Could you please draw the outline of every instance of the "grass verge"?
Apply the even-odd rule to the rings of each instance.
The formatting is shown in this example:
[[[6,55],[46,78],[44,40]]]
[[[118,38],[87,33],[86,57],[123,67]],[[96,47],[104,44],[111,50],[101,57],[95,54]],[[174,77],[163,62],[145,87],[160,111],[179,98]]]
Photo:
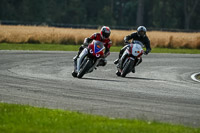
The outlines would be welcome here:
[[[16,44],[8,43],[10,44],[6,43],[1,43],[0,46],[0,50],[35,50],[50,51],[77,51],[79,49],[80,45],[68,45],[52,44]]]
[[[16,26],[0,25],[0,43],[33,43],[64,44],[81,44],[86,37],[90,37],[91,35],[100,31],[100,29],[85,29],[61,28],[42,26]],[[174,32],[148,31],[147,35],[151,41],[151,46],[154,47],[176,48],[190,48],[194,49],[195,48],[200,49],[200,32],[198,33],[194,33]],[[123,38],[128,35],[129,35],[133,32],[135,32],[135,30],[112,30],[112,32],[110,38],[112,40],[113,46],[121,46],[123,43]]]
[[[200,133],[200,128],[195,128],[187,127],[179,125],[173,125],[154,122],[148,122],[136,120],[117,119],[113,119],[105,117],[89,115],[76,112],[73,112],[55,109],[40,108],[23,105],[0,103],[0,131],[3,133],[22,132],[31,133],[35,132],[40,133],[65,133],[63,132],[70,133]]]
[[[200,74],[198,74],[196,78],[199,80],[200,80]]]
[[[78,51],[80,45],[67,45],[51,44],[16,44],[0,43],[0,50],[35,50],[52,51]],[[152,53],[174,53],[191,54],[200,54],[200,49],[177,49],[161,48],[153,48],[152,51]],[[122,47],[123,46],[112,46],[111,48],[111,52],[119,52]]]

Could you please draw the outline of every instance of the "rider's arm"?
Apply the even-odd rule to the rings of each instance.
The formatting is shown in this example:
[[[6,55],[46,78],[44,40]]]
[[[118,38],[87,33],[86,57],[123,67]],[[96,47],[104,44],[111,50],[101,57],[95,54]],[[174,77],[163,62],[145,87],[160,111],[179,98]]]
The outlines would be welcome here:
[[[109,54],[110,56],[110,50],[107,48],[105,48],[104,58],[105,57],[106,58]]]
[[[133,39],[134,33],[133,33],[129,35],[124,37],[124,42],[128,42],[129,40]]]
[[[148,37],[146,36],[144,41],[145,47],[146,45],[146,49],[147,55],[150,51],[151,53],[151,50],[150,41]]]
[[[85,38],[84,43],[84,45],[88,45],[91,41],[95,39],[97,35],[96,34],[96,33],[92,35],[88,38]]]
[[[112,43],[111,39],[105,46],[105,54],[104,52],[105,58],[109,55],[110,55],[110,48]]]
[[[93,39],[89,38],[85,38],[83,45],[84,43],[84,45],[88,45]]]

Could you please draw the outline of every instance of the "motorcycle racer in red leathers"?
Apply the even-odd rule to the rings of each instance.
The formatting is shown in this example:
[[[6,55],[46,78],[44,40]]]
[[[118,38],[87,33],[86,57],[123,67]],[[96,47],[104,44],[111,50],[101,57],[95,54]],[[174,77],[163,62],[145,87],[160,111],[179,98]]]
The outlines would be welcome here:
[[[105,26],[103,26],[100,31],[100,33],[95,33],[88,38],[85,38],[83,45],[80,46],[78,53],[78,54],[73,58],[75,62],[83,50],[84,48],[88,47],[89,43],[93,42],[91,41],[94,40],[95,40],[103,42],[105,47],[104,58],[100,60],[99,64],[97,65],[100,66],[105,66],[107,64],[107,60],[105,59],[110,53],[110,49],[112,42],[109,37],[111,33],[111,31],[109,27]]]

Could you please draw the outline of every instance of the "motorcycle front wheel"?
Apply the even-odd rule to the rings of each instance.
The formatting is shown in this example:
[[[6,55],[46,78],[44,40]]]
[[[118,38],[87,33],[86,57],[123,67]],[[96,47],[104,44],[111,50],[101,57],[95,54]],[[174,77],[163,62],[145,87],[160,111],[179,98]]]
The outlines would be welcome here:
[[[87,61],[81,68],[77,75],[78,78],[82,78],[84,75],[85,74],[86,74],[91,67],[92,65],[92,61],[91,60],[87,60]]]
[[[121,76],[124,77],[132,70],[134,64],[134,60],[129,59],[131,60],[127,61],[121,73]]]

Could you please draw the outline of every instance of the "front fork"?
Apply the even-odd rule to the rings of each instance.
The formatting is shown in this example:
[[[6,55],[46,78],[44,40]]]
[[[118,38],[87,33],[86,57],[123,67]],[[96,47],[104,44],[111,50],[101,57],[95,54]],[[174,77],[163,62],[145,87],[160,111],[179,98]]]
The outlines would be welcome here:
[[[134,57],[129,56],[131,57],[126,57],[130,54],[127,48],[121,57],[119,61],[119,63],[118,68],[121,69],[125,66],[122,65],[127,63],[126,62],[129,60],[127,59],[135,60]],[[126,59],[125,60],[125,58],[126,58]]]
[[[82,61],[86,56],[88,53],[88,49],[86,48],[84,48],[82,52],[80,54],[76,62],[77,63],[73,65],[76,65],[76,72],[79,72],[81,63],[82,63]]]
[[[124,67],[124,63],[125,65],[127,61],[130,60],[137,61],[136,63],[135,61],[133,68],[137,65],[138,62],[137,59],[131,56],[129,56],[130,52],[128,50],[127,48],[121,57],[119,61],[119,63],[117,67],[119,72],[121,72]]]
[[[132,57],[128,57],[124,60],[126,61],[121,60],[119,61],[119,65],[117,67],[118,71],[121,72],[122,72],[122,70],[125,66],[126,63],[130,60],[136,61],[134,60],[136,59]],[[135,65],[135,63],[133,67],[134,69]]]
[[[74,60],[74,72],[77,72],[77,60]]]

